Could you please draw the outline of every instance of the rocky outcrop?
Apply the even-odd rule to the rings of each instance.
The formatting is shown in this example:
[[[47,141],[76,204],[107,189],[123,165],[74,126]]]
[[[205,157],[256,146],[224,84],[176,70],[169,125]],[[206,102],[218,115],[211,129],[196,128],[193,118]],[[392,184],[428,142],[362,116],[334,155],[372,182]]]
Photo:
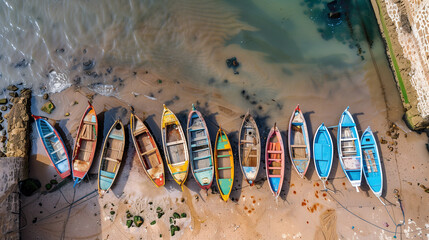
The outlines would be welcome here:
[[[23,89],[20,93],[20,97],[13,98],[12,97],[10,101],[13,105],[9,113],[5,115],[8,125],[7,130],[8,134],[8,138],[6,154],[9,157],[22,157],[28,160],[28,154],[30,146],[29,130],[31,95],[31,89]]]

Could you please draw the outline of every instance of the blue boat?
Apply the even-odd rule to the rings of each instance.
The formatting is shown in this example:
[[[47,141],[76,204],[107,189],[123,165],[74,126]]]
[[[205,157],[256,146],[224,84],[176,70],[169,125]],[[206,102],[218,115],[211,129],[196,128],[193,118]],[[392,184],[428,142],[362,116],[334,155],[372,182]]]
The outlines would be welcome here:
[[[43,118],[39,116],[32,115],[36,122],[37,129],[44,147],[53,165],[61,178],[66,178],[71,174],[70,163],[69,157],[63,141],[58,133],[52,125],[48,121]]]
[[[326,183],[328,179],[332,166],[333,161],[334,149],[333,142],[329,132],[326,126],[322,123],[317,129],[314,137],[313,144],[314,162],[316,171],[323,184],[326,190]]]
[[[337,141],[338,153],[340,162],[344,172],[353,187],[355,187],[357,192],[359,192],[358,188],[361,184],[362,176],[362,159],[361,146],[357,128],[352,116],[349,111],[348,112],[349,107],[347,107],[342,114],[338,126]]]
[[[188,146],[190,153],[190,161],[191,165],[192,173],[196,181],[201,188],[207,191],[211,186],[213,181],[214,173],[213,158],[211,144],[208,130],[205,122],[200,112],[192,105],[192,111],[189,113],[187,125],[187,130]]]
[[[367,183],[377,198],[380,198],[383,188],[383,175],[380,161],[380,157],[378,149],[375,138],[370,127],[369,126],[363,134],[361,139],[362,147],[362,154],[364,159],[363,164],[363,172]]]
[[[105,193],[109,191],[115,180],[118,174],[124,153],[125,145],[125,130],[123,125],[120,120],[116,120],[108,132],[104,141],[102,153],[100,159],[99,169],[98,176],[98,191],[101,197]]]

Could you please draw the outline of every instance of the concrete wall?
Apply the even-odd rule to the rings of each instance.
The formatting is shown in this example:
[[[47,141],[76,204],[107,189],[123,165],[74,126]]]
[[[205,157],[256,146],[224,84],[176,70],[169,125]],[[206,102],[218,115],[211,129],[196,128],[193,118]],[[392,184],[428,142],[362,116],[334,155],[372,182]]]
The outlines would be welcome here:
[[[1,180],[0,189],[0,239],[5,239],[10,240],[15,239],[19,239],[19,211],[20,207],[19,196],[18,181],[23,180],[24,174],[24,170],[23,166],[26,160],[24,158],[14,157],[5,157],[0,159],[0,182]]]

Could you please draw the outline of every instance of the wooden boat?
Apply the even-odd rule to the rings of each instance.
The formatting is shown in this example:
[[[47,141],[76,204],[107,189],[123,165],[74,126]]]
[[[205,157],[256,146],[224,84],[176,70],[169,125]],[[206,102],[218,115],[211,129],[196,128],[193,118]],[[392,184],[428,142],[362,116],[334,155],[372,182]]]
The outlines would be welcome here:
[[[266,143],[265,159],[266,171],[268,182],[271,190],[275,197],[279,196],[281,191],[284,178],[285,160],[285,154],[283,142],[281,134],[279,130],[274,123],[274,127],[272,127],[268,135]]]
[[[171,111],[164,105],[162,106],[164,107],[161,124],[162,139],[166,160],[169,170],[173,177],[176,182],[182,187],[182,186],[186,180],[188,174],[189,160],[189,154],[185,137],[183,130],[179,121],[172,111]]]
[[[310,151],[310,144],[306,122],[303,115],[301,110],[298,104],[291,116],[289,124],[288,135],[288,148],[290,157],[292,164],[300,177],[303,178],[308,168],[310,161],[311,154]]]
[[[123,125],[121,121],[117,120],[112,126],[109,131],[104,141],[103,147],[103,151],[101,155],[100,160],[98,178],[98,191],[100,195],[108,191],[111,187],[118,173],[122,160],[124,151],[125,143],[125,130]]]
[[[240,140],[238,148],[239,150],[239,160],[242,172],[248,183],[253,186],[259,170],[261,149],[259,130],[252,116],[248,111],[244,117],[240,130],[239,137]]]
[[[346,176],[350,182],[353,187],[359,192],[358,188],[361,184],[362,172],[362,167],[361,146],[358,133],[357,128],[352,116],[349,111],[348,112],[349,107],[347,107],[342,114],[338,126],[337,139],[337,143],[339,158],[341,165]]]
[[[135,115],[131,113],[130,122],[130,126],[132,139],[138,156],[142,164],[144,170],[146,174],[153,183],[158,187],[164,186],[165,182],[164,170],[164,166],[163,161],[156,143],[154,139],[149,130],[142,120]]]
[[[234,176],[234,162],[232,150],[229,140],[225,132],[219,127],[216,138],[214,157],[215,161],[215,169],[216,179],[218,186],[222,199],[226,202],[229,198],[230,192],[231,194],[233,184]]]
[[[95,110],[92,105],[88,103],[89,105],[85,111],[82,117],[77,133],[72,159],[72,172],[74,181],[74,186],[82,180],[86,175],[90,168],[92,164],[95,153],[97,141],[98,133],[98,123],[97,116]]]
[[[334,147],[333,142],[327,127],[322,123],[317,129],[315,133],[313,144],[314,163],[316,171],[323,184],[326,190],[326,183],[328,179],[332,167],[334,152]]]
[[[58,133],[52,125],[48,121],[43,118],[39,116],[32,115],[35,120],[37,128],[40,138],[45,150],[55,169],[61,178],[66,178],[71,174],[70,163],[69,157],[64,143],[62,139]]]
[[[202,189],[207,190],[211,187],[213,180],[214,172],[212,151],[210,139],[208,130],[205,122],[200,112],[195,109],[194,105],[192,105],[192,111],[189,113],[187,125],[187,134],[188,146],[190,154],[190,162],[192,173],[197,183]]]
[[[370,127],[368,127],[361,137],[362,150],[363,158],[364,158],[363,165],[363,173],[368,184],[371,189],[377,198],[380,198],[382,193],[383,187],[383,174],[381,166],[380,157],[378,149],[375,138],[372,131]]]

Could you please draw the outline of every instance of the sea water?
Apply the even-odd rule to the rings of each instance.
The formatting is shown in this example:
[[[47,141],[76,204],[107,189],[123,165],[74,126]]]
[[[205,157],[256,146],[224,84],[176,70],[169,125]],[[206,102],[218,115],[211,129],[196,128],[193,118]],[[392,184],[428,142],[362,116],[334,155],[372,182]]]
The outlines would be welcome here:
[[[199,89],[211,89],[219,92],[220,96],[229,98],[231,103],[243,109],[251,108],[262,114],[279,111],[290,111],[298,103],[305,104],[311,109],[326,109],[335,102],[338,109],[343,108],[347,105],[376,106],[375,112],[388,109],[385,95],[397,94],[375,17],[369,1],[337,1],[330,10],[326,0],[224,1],[199,0],[173,1],[23,1],[0,0],[0,90],[11,84],[22,84],[27,87],[32,87],[36,95],[60,92],[71,86],[84,86],[99,94],[113,96],[133,80],[122,77],[117,69],[132,71],[144,69],[164,79],[190,84]],[[236,56],[240,66],[235,70],[227,68],[225,60]],[[328,18],[330,12],[339,12],[339,18]],[[390,94],[384,94],[387,87]]]

